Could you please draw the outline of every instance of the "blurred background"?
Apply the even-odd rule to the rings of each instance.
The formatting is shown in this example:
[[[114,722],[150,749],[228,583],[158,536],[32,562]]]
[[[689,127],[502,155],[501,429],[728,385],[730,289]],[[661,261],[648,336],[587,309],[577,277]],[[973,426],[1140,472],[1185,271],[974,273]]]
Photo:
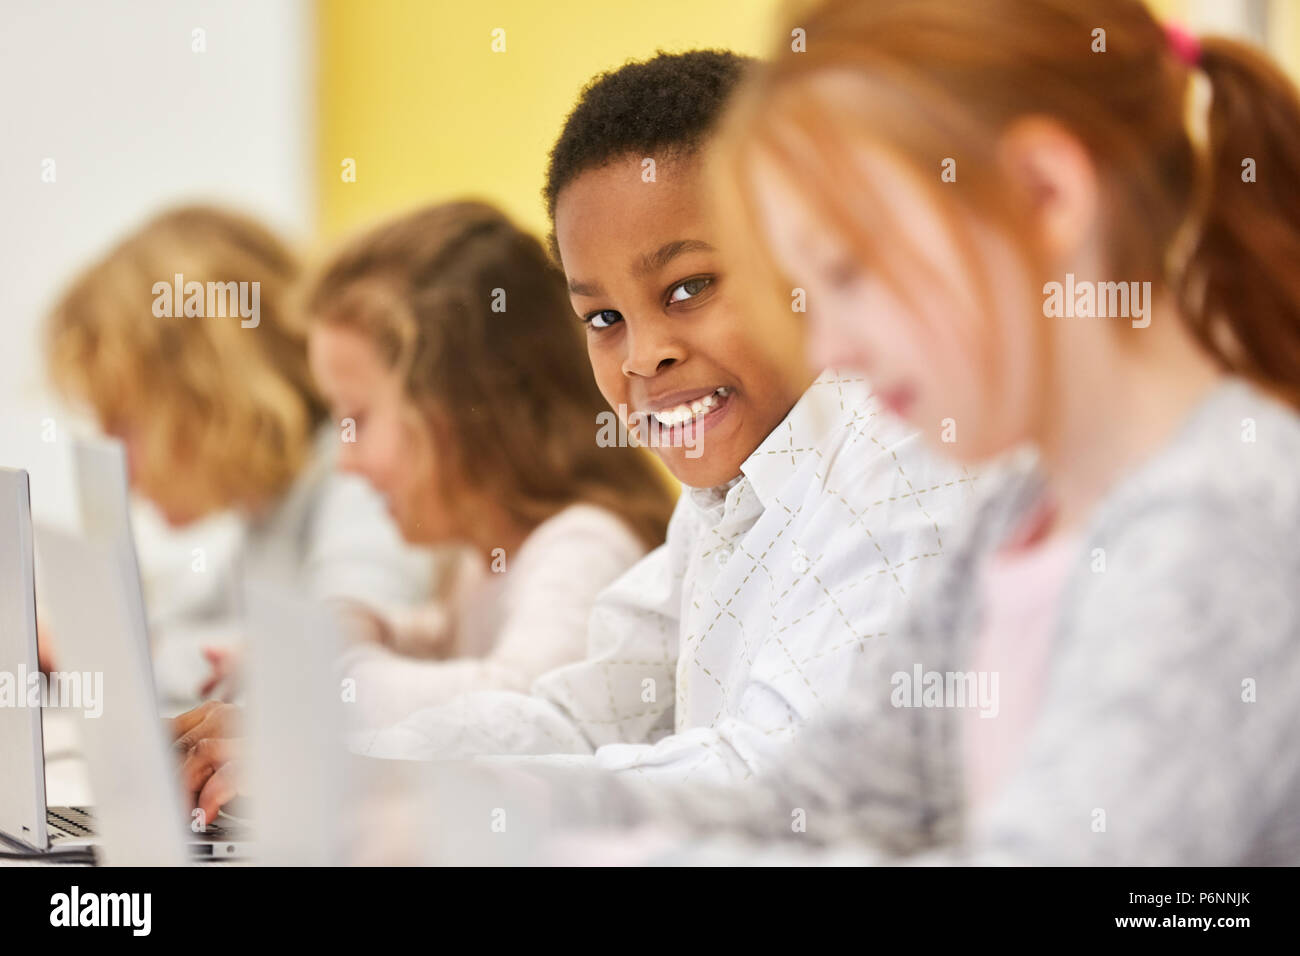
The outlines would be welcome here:
[[[5,464],[21,464],[33,473],[33,509],[38,520],[66,524],[74,512],[61,435],[86,424],[55,403],[44,382],[39,334],[42,318],[65,282],[124,232],[168,204],[206,199],[248,210],[312,251],[387,213],[424,201],[463,196],[485,197],[540,234],[547,226],[540,196],[548,150],[579,89],[597,72],[663,50],[718,46],[756,54],[766,51],[776,22],[779,0],[657,0],[652,4],[596,0],[177,0],[4,0],[0,4],[0,87],[6,91],[5,149],[0,150],[0,273],[6,341],[0,352],[0,453]],[[1245,35],[1265,46],[1300,80],[1300,0],[1151,0],[1156,11],[1194,29]],[[186,535],[218,540],[220,519],[175,536],[143,508],[136,523],[145,567],[187,554]],[[497,29],[504,30],[504,51],[492,49]],[[354,162],[355,182],[342,174]]]

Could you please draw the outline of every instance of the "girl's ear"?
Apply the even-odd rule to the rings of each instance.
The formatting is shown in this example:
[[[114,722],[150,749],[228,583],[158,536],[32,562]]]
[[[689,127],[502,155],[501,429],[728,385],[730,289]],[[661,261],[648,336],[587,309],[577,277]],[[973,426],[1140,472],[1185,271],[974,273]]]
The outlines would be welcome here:
[[[1098,218],[1099,190],[1096,169],[1085,147],[1068,129],[1055,120],[1043,117],[1028,117],[1014,121],[1002,135],[999,145],[999,157],[1009,181],[1022,189],[1027,205],[1033,237],[1051,262],[1067,263],[1087,257],[1086,250],[1094,246]]]

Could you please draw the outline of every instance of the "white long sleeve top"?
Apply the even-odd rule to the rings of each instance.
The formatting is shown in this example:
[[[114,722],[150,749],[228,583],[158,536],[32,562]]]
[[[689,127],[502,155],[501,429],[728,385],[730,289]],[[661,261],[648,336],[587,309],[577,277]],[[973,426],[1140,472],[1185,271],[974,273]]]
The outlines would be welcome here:
[[[524,693],[539,675],[583,658],[587,622],[598,593],[644,556],[646,549],[626,523],[605,508],[577,503],[546,520],[528,536],[516,553],[496,555],[485,567],[484,557],[467,554],[452,595],[424,618],[428,632],[421,643],[437,651],[438,659],[419,659],[368,641],[347,651],[339,665],[343,677],[355,681],[356,727],[383,727],[417,711],[442,704],[462,694],[483,691],[512,691]]]

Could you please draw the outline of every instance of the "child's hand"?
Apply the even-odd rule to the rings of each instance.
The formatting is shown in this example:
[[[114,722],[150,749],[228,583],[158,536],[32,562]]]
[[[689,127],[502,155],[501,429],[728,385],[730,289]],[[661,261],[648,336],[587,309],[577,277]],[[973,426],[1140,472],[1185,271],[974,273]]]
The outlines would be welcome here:
[[[181,778],[184,790],[190,796],[191,806],[202,810],[202,820],[214,821],[221,807],[239,794],[240,771],[238,757],[242,750],[242,741],[235,736],[241,716],[239,707],[211,700],[169,721],[169,728],[177,750],[182,757]]]
[[[168,721],[169,729],[176,750],[184,757],[202,740],[237,737],[241,715],[240,709],[233,705],[210,700]]]
[[[190,751],[181,769],[182,784],[186,793],[190,795],[191,805],[201,811],[201,819],[210,822],[215,820],[221,808],[241,794],[240,783],[243,775],[239,759],[242,753],[242,738],[202,738]]]
[[[202,648],[202,653],[209,663],[211,668],[209,675],[199,687],[198,694],[202,697],[218,697],[224,700],[229,700],[237,690],[235,678],[241,668],[241,651],[236,647],[211,646]]]

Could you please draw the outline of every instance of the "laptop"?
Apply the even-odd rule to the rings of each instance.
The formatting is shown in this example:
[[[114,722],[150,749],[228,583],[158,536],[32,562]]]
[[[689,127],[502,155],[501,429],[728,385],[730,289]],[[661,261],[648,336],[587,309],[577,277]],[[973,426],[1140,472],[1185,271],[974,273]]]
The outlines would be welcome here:
[[[143,594],[130,516],[130,496],[124,448],[116,439],[89,437],[75,437],[72,442],[73,473],[82,535],[90,539],[106,542],[119,551],[123,570],[128,576],[127,586],[133,594]],[[147,633],[147,619],[143,597],[137,601],[132,601],[130,611],[139,616],[133,625]],[[148,654],[150,648],[146,645],[143,649]]]
[[[108,480],[92,490],[115,489],[95,506],[82,497],[89,535],[82,537],[47,528],[36,529],[35,540],[43,561],[44,604],[57,637],[65,691],[76,673],[82,678],[83,706],[91,703],[84,691],[98,681],[103,695],[80,725],[97,809],[46,806],[41,707],[0,708],[0,749],[6,767],[18,768],[0,797],[0,835],[28,849],[46,853],[95,848],[97,858],[112,865],[178,865],[192,856],[202,859],[233,859],[245,853],[247,842],[222,821],[187,827],[177,783],[177,766],[168,754],[165,728],[158,714],[139,577],[130,530],[124,459],[120,446],[96,440],[76,448],[77,463],[90,462],[91,469],[78,475],[78,484],[94,483],[95,473]],[[26,472],[0,469],[0,670],[29,675],[37,670],[30,487]]]
[[[329,606],[248,581],[243,589],[248,662],[244,677],[247,693],[247,768],[253,827],[257,838],[259,862],[269,865],[310,866],[336,865],[354,859],[353,841],[360,837],[346,826],[346,808],[355,806],[362,792],[356,774],[346,771],[347,755],[343,745],[342,683],[334,668],[343,643],[339,621]]]
[[[28,675],[37,670],[37,654],[32,532],[28,473],[24,471],[0,467],[0,680],[8,682],[13,699],[0,706],[0,763],[8,777],[0,788],[0,834],[23,847],[44,850],[50,847],[47,826],[42,725],[40,706],[28,706]]]
[[[243,588],[249,665],[246,671],[248,733],[246,737],[249,796],[260,864],[297,866],[346,865],[385,866],[475,861],[501,864],[526,861],[528,838],[465,840],[466,835],[480,832],[470,821],[486,821],[485,808],[502,803],[498,792],[490,804],[484,792],[460,784],[454,768],[431,761],[383,760],[350,753],[344,744],[345,712],[355,694],[376,691],[370,687],[357,687],[335,668],[343,638],[339,617],[329,605],[247,582]],[[443,802],[431,820],[430,810],[435,798]],[[477,852],[487,843],[495,854]]]

